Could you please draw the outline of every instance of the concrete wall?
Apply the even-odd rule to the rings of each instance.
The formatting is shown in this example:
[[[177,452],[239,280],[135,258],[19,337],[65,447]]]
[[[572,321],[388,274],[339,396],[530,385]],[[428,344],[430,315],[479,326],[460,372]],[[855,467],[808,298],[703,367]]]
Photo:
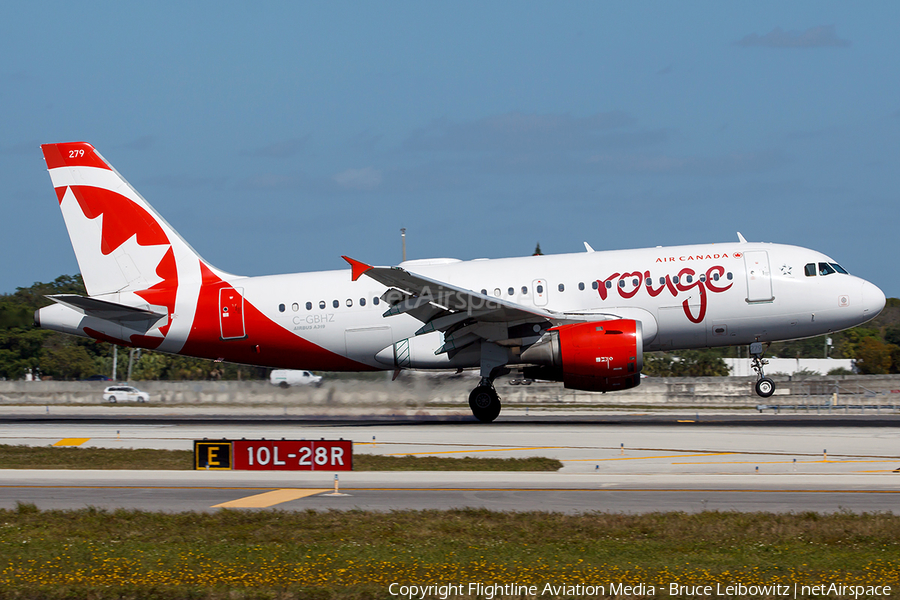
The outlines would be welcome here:
[[[729,377],[709,378],[645,378],[637,389],[605,394],[566,390],[556,383],[535,383],[529,386],[513,386],[499,379],[497,387],[504,405],[535,406],[559,406],[568,405],[664,408],[668,407],[751,408],[761,403],[798,403],[831,396],[835,392],[848,401],[854,397],[881,404],[900,404],[900,375],[855,376],[813,377],[798,382],[780,378],[776,395],[767,400],[760,399],[753,391],[754,378]],[[319,388],[305,387],[282,389],[265,382],[168,382],[154,381],[136,382],[137,387],[151,394],[151,405],[243,405],[299,407],[396,407],[406,409],[465,406],[469,392],[478,381],[470,377],[444,378],[405,375],[394,382],[383,380],[328,380]],[[0,404],[93,405],[102,403],[102,392],[107,384],[100,382],[49,382],[0,381]]]

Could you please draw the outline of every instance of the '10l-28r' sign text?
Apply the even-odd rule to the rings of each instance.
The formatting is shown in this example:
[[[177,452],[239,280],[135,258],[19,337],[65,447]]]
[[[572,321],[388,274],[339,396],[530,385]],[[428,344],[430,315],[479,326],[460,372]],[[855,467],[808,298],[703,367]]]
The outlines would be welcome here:
[[[300,471],[326,470],[331,471],[352,470],[352,440],[223,440],[219,441],[199,440],[194,442],[195,469],[223,470]]]

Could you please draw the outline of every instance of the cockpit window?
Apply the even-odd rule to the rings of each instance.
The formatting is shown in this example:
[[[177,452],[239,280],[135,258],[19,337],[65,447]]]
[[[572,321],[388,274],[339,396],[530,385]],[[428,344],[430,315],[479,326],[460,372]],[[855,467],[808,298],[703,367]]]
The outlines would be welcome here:
[[[809,277],[813,277],[817,275],[816,268],[816,263],[809,263],[804,266],[805,276]]]
[[[822,276],[833,274],[837,271],[828,263],[821,262],[818,263],[819,271],[819,275]]]
[[[845,269],[838,264],[836,263],[829,263],[831,267],[833,267],[838,273],[845,274],[849,274]]]

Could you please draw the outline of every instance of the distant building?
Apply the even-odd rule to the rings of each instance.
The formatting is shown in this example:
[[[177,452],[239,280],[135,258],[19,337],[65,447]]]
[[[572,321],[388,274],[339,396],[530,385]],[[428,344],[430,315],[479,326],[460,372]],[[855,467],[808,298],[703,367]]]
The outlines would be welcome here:
[[[799,372],[809,372],[827,375],[829,371],[841,368],[856,372],[854,360],[850,359],[833,359],[829,358],[803,359],[777,358],[768,358],[768,363],[764,368],[767,375],[779,373],[792,374]],[[747,358],[727,358],[723,359],[730,369],[732,376],[751,376],[756,374],[751,367],[751,360]]]

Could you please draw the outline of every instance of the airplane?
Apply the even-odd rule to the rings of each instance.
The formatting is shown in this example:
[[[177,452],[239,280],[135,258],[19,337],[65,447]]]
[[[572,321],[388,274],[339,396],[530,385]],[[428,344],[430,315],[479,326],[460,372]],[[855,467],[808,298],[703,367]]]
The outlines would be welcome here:
[[[491,422],[501,413],[501,402],[492,382],[516,369],[528,378],[563,382],[565,388],[601,392],[624,390],[640,385],[644,352],[749,345],[757,380],[754,388],[761,397],[772,396],[776,385],[764,372],[764,351],[771,342],[816,336],[853,327],[876,317],[885,305],[885,294],[875,285],[851,274],[825,254],[798,246],[749,242],[738,232],[738,242],[597,252],[587,242],[583,253],[463,261],[447,258],[405,261],[395,266],[375,266],[344,256],[351,269],[253,277],[232,275],[206,262],[89,143],[42,144],[43,153],[88,295],[48,295],[54,303],[35,312],[36,326],[125,346],[268,367],[330,371],[419,370],[480,369],[480,380],[469,396],[469,407],[478,421]]]

